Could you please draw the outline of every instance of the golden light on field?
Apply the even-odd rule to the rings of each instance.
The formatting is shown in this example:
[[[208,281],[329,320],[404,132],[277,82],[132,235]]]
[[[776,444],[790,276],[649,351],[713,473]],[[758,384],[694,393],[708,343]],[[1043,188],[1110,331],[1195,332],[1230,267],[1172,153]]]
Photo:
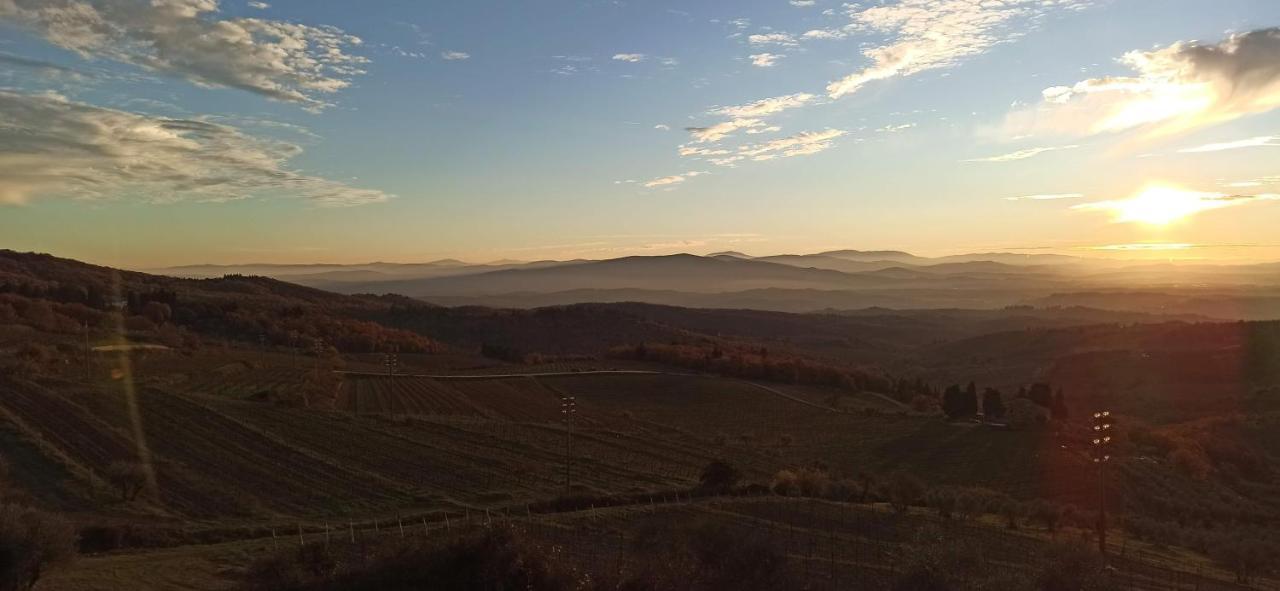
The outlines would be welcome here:
[[[1168,185],[1151,185],[1127,199],[1103,201],[1078,205],[1072,209],[1091,211],[1101,211],[1111,213],[1113,223],[1138,223],[1156,226],[1165,226],[1188,218],[1200,212],[1245,204],[1253,201],[1275,199],[1275,195],[1230,195],[1222,193],[1192,191]]]

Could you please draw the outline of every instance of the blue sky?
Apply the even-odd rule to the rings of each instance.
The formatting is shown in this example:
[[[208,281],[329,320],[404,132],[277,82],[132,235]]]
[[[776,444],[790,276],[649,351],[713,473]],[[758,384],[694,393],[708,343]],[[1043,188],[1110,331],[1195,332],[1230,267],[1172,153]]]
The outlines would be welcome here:
[[[0,0],[0,231],[4,245],[135,267],[188,263],[604,257],[732,249],[761,254],[841,248],[902,248],[929,255],[978,250],[1033,249],[1088,255],[1115,253],[1098,247],[1157,243],[1157,256],[1272,259],[1280,212],[1280,113],[1280,6],[1270,0],[912,0],[852,3],[770,0],[766,2],[247,2],[204,0]]]

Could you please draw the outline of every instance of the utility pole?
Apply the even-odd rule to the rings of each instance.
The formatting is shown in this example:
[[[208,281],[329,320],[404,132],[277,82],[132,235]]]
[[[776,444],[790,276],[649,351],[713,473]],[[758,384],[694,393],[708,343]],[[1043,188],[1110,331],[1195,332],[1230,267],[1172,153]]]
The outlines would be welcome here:
[[[1097,524],[1099,549],[1100,553],[1105,556],[1106,552],[1106,466],[1111,458],[1109,453],[1112,439],[1113,420],[1109,411],[1104,410],[1093,413],[1093,437],[1091,441],[1092,461],[1096,464],[1098,471],[1098,520]]]
[[[577,407],[576,402],[576,397],[561,395],[561,410],[565,427],[566,438],[565,459],[565,486],[567,490],[571,484],[572,444],[572,438],[575,421]]]

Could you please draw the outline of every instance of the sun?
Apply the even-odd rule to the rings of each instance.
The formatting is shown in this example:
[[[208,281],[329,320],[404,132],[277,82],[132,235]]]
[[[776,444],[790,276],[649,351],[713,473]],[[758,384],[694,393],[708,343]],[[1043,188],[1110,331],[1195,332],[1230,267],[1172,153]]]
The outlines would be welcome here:
[[[1106,201],[1076,206],[1080,209],[1108,211],[1112,213],[1114,223],[1138,223],[1156,226],[1165,226],[1184,220],[1197,213],[1230,205],[1230,200],[1224,198],[1223,194],[1191,191],[1167,185],[1153,185],[1126,199]]]
[[[1163,186],[1152,186],[1131,198],[1115,203],[1116,222],[1136,222],[1163,226],[1186,218],[1194,214],[1214,207],[1213,197],[1218,196]]]

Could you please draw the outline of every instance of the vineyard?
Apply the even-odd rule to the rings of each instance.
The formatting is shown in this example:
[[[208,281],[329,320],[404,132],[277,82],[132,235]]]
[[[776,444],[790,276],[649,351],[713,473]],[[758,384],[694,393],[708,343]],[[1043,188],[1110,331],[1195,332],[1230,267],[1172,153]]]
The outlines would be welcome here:
[[[964,557],[969,577],[1031,575],[1052,565],[1063,544],[1087,540],[1087,533],[1073,528],[1054,533],[1036,529],[1008,530],[993,522],[944,520],[923,511],[898,516],[884,507],[776,497],[691,499],[668,496],[632,505],[548,514],[509,510],[474,511],[394,516],[378,521],[327,520],[276,526],[257,539],[192,548],[161,550],[141,555],[111,555],[88,558],[49,581],[57,588],[84,591],[111,589],[125,581],[143,591],[176,587],[210,591],[235,588],[244,566],[227,569],[226,564],[244,565],[256,558],[308,545],[327,548],[359,560],[381,544],[437,543],[490,530],[507,530],[551,549],[579,572],[601,574],[623,573],[645,568],[635,551],[646,532],[678,530],[683,527],[713,527],[729,532],[734,540],[762,540],[781,551],[791,576],[810,590],[885,589],[915,564],[927,549],[950,548]],[[1159,548],[1122,538],[1112,541],[1109,577],[1117,588],[1139,591],[1226,591],[1244,588],[1231,582],[1231,574],[1166,548]],[[1249,589],[1276,589],[1274,580],[1257,580]]]

